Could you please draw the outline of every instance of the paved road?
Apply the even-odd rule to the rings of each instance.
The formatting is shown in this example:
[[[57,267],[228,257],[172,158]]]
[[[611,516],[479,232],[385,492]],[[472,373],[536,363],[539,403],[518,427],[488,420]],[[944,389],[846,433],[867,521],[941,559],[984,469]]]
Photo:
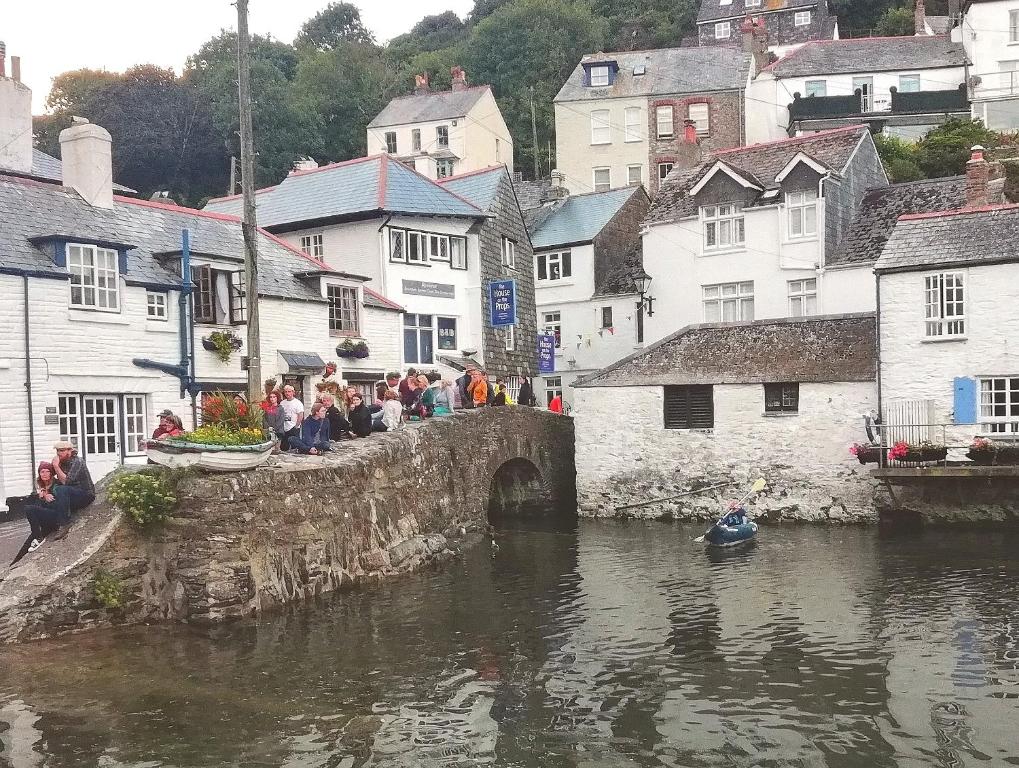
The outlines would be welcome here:
[[[13,559],[29,534],[30,528],[26,520],[21,519],[7,523],[0,523],[0,572],[6,569],[7,564]]]

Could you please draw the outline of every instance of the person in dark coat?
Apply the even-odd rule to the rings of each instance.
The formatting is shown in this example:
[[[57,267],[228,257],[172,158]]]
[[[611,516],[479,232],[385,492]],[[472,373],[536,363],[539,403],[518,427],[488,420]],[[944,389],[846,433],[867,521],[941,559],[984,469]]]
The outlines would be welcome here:
[[[364,404],[362,396],[358,393],[351,398],[351,409],[349,415],[349,420],[352,432],[358,437],[368,437],[373,430],[372,415],[368,407]]]
[[[457,379],[455,383],[459,392],[461,404],[463,408],[474,408],[473,400],[468,391],[468,388],[472,380],[472,375],[476,369],[473,365],[468,365],[465,370],[464,374]]]
[[[330,421],[325,417],[326,405],[320,401],[312,405],[311,416],[302,422],[300,437],[290,439],[291,448],[296,448],[299,453],[315,455],[330,451]]]
[[[531,382],[529,377],[522,377],[522,381],[519,392],[517,401],[519,405],[530,406],[535,406],[535,398]]]
[[[340,440],[348,436],[351,431],[350,425],[347,419],[343,415],[342,411],[336,406],[335,399],[331,394],[323,394],[320,398],[321,403],[326,407],[325,416],[329,423],[331,440]]]

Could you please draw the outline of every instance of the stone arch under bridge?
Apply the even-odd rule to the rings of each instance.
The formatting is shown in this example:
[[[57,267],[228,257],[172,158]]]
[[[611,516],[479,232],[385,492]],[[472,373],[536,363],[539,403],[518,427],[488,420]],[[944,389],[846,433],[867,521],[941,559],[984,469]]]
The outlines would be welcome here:
[[[540,497],[559,509],[576,509],[573,419],[519,406],[461,412],[362,440],[344,442],[328,457],[281,457],[271,466],[244,473],[191,475],[176,488],[179,503],[172,522],[156,530],[140,531],[125,522],[106,501],[102,483],[96,503],[85,512],[62,541],[49,543],[10,571],[0,585],[0,644],[79,631],[92,627],[163,620],[209,623],[245,616],[361,582],[402,573],[454,555],[486,528],[490,506],[501,508]],[[122,584],[124,606],[106,609],[96,601],[91,582],[102,569]]]

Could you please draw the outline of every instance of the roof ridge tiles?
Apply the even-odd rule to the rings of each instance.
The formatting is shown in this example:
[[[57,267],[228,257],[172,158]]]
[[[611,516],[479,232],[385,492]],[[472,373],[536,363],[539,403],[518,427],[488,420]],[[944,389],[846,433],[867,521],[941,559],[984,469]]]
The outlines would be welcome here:
[[[363,290],[377,299],[387,304],[392,308],[397,310],[404,311],[405,308],[378,292],[371,289],[366,286],[363,286]]]
[[[491,84],[478,84],[457,90],[429,91],[421,93],[411,93],[393,97],[390,101],[443,95],[453,93],[460,93],[470,91],[492,89]]]
[[[211,219],[235,223],[240,223],[243,219],[235,215],[192,208],[171,203],[165,203],[149,200],[143,200],[117,195],[113,195],[116,202],[143,207],[156,209],[196,216]]]
[[[235,194],[211,198],[206,203],[211,203],[220,202],[237,199],[243,197],[243,193],[239,193]],[[254,190],[256,195],[276,189],[279,185],[274,185],[267,187]]]
[[[465,204],[476,210],[480,214],[484,215],[484,212],[476,205],[452,190],[447,189],[441,184],[416,170],[415,168],[411,168],[388,155],[382,155],[391,161],[400,165],[402,170],[406,170],[431,184],[445,193],[453,196]],[[380,175],[380,188],[384,178]],[[379,207],[384,209],[384,205]]]
[[[983,206],[971,207],[941,211],[913,214],[905,214],[898,217],[898,221],[908,221],[930,219],[972,214],[986,213],[1004,210],[1019,210],[1019,203],[1009,203],[1005,204],[992,204]]]

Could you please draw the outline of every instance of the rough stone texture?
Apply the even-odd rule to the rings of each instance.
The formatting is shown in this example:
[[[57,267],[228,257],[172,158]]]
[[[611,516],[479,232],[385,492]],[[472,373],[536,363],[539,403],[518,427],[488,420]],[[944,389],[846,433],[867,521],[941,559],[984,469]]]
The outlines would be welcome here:
[[[650,204],[649,196],[641,190],[629,198],[595,237],[593,242],[594,250],[594,271],[595,293],[604,288],[613,274],[635,250],[640,241],[640,230]],[[579,269],[579,264],[573,268]]]
[[[542,492],[555,504],[571,504],[575,494],[573,420],[528,408],[515,407],[464,413],[343,445],[330,457],[283,456],[272,466],[246,473],[190,476],[180,483],[177,516],[159,530],[137,531],[100,497],[62,542],[52,542],[11,571],[0,587],[0,642],[16,642],[115,624],[167,620],[208,623],[237,618],[369,580],[394,576],[449,557],[486,525],[490,493],[507,498],[522,466],[529,467],[531,489]],[[98,569],[108,570],[123,582],[127,599],[124,608],[107,611],[95,601],[90,582]]]

